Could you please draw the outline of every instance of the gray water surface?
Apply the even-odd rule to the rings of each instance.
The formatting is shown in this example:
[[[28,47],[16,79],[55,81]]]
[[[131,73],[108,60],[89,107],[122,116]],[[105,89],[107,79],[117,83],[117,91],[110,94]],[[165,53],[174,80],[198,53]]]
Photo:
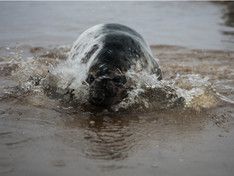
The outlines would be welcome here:
[[[101,23],[121,23],[133,28],[141,34],[151,45],[158,44],[176,45],[185,46],[190,48],[209,49],[234,50],[233,5],[233,3],[190,2],[0,2],[0,46],[20,44],[45,45],[50,45],[71,44],[83,31],[92,26]]]

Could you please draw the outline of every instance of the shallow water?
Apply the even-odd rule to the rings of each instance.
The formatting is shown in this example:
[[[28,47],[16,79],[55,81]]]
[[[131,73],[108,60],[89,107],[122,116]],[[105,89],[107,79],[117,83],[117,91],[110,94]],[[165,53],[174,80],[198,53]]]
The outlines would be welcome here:
[[[225,49],[233,49],[233,45],[229,45],[233,35],[228,42],[216,40],[216,37],[211,38],[199,43],[190,38],[185,40],[186,46],[203,49],[192,49],[172,45],[176,39],[168,40],[170,45],[152,45],[151,49],[160,61],[164,79],[168,83],[174,83],[176,93],[184,96],[189,103],[184,107],[157,109],[155,105],[150,109],[145,107],[139,110],[138,104],[142,106],[142,97],[133,100],[138,102],[137,106],[124,107],[130,111],[93,111],[77,107],[67,103],[67,97],[54,97],[45,93],[37,80],[55,65],[66,59],[70,46],[56,46],[60,43],[65,44],[74,40],[75,30],[82,30],[87,27],[87,23],[77,22],[83,27],[75,28],[68,34],[64,31],[67,21],[63,24],[59,21],[58,29],[63,29],[48,41],[39,36],[46,36],[44,32],[57,29],[51,27],[45,28],[47,21],[40,25],[42,33],[38,36],[33,32],[28,31],[28,37],[24,38],[26,28],[22,28],[22,39],[18,29],[11,37],[6,33],[5,37],[0,34],[1,43],[0,54],[0,175],[94,175],[154,175],[233,175],[234,152],[234,80],[234,52]],[[9,7],[15,9],[17,5],[10,5],[6,2],[2,7],[6,10],[1,12],[10,15],[8,19],[12,19],[14,23],[7,22],[7,16],[4,16],[6,29],[12,30],[17,29],[9,26],[20,24],[31,24],[33,29],[35,17],[40,18],[38,12],[52,11],[54,15],[46,20],[54,20],[63,8],[77,9],[68,5],[64,7],[60,4],[55,9],[52,3],[32,7],[26,4],[23,8],[17,8],[19,12],[10,14]],[[210,10],[202,10],[201,2],[197,4],[205,14],[198,15],[196,24],[200,24],[204,16],[209,17],[211,25],[218,27],[223,25],[211,22],[218,16],[206,15]],[[205,3],[206,9],[212,9],[221,13],[218,9],[226,8],[225,5]],[[142,29],[142,34],[154,40],[152,31],[158,27],[154,25],[146,30],[152,30],[151,34]],[[103,6],[99,5],[95,10],[105,9],[103,19],[107,19],[105,12],[110,10],[107,3]],[[18,13],[26,14],[34,10],[33,16],[20,16],[16,18],[11,17]],[[166,9],[171,9],[171,5],[162,4],[162,12],[154,12],[163,15]],[[153,12],[155,8],[147,3],[140,7]],[[226,37],[214,27],[212,36]],[[152,88],[152,79],[148,77],[143,77],[148,86]],[[183,13],[179,10],[181,6],[176,3],[172,3],[178,14]],[[140,29],[141,24],[128,21],[125,23],[136,24],[136,29]],[[148,40],[152,43],[163,44],[166,40],[160,42]],[[205,36],[195,27],[194,32],[198,31],[198,35]],[[231,17],[228,22],[231,31],[232,27]],[[128,5],[120,7],[127,8],[130,3],[125,3]],[[63,18],[71,19],[66,14]],[[14,46],[15,41],[21,42]],[[43,46],[37,48],[31,45]],[[207,48],[217,49],[219,50],[208,50]],[[191,7],[196,8],[193,2]],[[190,15],[187,19],[193,19]],[[87,20],[88,24],[94,24]],[[68,24],[74,25],[74,21]],[[227,26],[221,29],[229,29]],[[166,33],[160,32],[162,36]],[[134,4],[139,6],[139,2]]]
[[[234,50],[233,8],[233,4],[229,3],[195,2],[100,2],[59,2],[55,3],[51,2],[0,2],[0,46],[12,44],[13,46],[17,43],[32,44],[37,46],[70,44],[85,30],[90,27],[100,23],[109,23],[111,22],[124,24],[131,27],[137,31],[151,44],[164,44],[184,46],[192,48],[209,49]]]
[[[180,79],[186,81],[200,79],[197,74],[208,76],[214,92],[222,94],[213,101],[213,94],[208,93],[199,94],[193,98],[190,108],[177,108],[173,109],[133,112],[135,111],[103,112],[81,111],[75,107],[62,103],[56,98],[49,97],[37,86],[27,87],[27,91],[14,88],[19,84],[17,80],[29,76],[30,71],[16,71],[21,67],[17,63],[28,61],[25,68],[31,68],[32,65],[37,66],[36,62],[30,66],[32,57],[43,58],[40,67],[33,67],[34,72],[40,70],[56,58],[61,58],[68,51],[60,48],[55,50],[57,55],[53,54],[54,50],[46,48],[38,48],[27,46],[15,48],[2,48],[1,77],[1,104],[0,115],[1,119],[0,132],[1,139],[0,148],[1,159],[0,167],[1,174],[10,175],[23,175],[27,174],[40,175],[53,175],[62,174],[77,175],[77,173],[84,175],[130,175],[156,175],[188,175],[233,175],[233,137],[234,131],[233,124],[233,68],[233,52],[229,52],[202,50],[192,50],[185,48],[173,46],[161,46],[152,46],[153,52],[159,56],[165,80],[175,79],[177,73],[181,73]],[[180,87],[185,88],[191,84],[180,82]],[[25,73],[26,75],[18,74]]]

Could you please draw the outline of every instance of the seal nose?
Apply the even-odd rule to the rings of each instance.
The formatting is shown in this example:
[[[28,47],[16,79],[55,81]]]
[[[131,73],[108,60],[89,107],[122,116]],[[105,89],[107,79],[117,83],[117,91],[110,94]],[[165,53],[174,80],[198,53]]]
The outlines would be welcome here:
[[[103,104],[103,103],[105,100],[105,93],[103,88],[101,86],[100,88],[99,81],[95,81],[93,85],[91,86],[90,93],[90,102],[95,105],[99,105]]]
[[[91,103],[95,105],[106,105],[110,103],[112,98],[115,97],[112,95],[114,95],[113,91],[113,86],[110,81],[111,81],[111,79],[107,77],[99,77],[101,78],[97,78],[92,84],[90,90],[90,98],[89,98]]]
[[[93,96],[92,97],[92,102],[96,104],[102,104],[102,103],[104,100],[104,96],[100,95],[101,94],[97,94]]]

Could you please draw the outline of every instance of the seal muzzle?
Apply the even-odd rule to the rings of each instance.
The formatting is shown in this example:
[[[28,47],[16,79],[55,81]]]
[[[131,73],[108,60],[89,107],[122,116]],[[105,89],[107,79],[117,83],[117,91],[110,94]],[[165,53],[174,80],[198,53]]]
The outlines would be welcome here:
[[[107,76],[101,76],[101,77],[94,79],[94,80],[90,85],[90,87],[89,100],[91,104],[99,106],[110,106],[120,101],[121,101],[124,96],[123,93],[126,92],[125,89],[124,84],[126,83],[126,79],[125,76],[116,76],[113,78],[111,78]]]

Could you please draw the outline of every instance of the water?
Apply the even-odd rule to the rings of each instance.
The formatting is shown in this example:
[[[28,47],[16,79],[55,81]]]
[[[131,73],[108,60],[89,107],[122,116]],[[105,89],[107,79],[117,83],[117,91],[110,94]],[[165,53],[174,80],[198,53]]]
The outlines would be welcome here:
[[[0,21],[0,131],[0,175],[131,175],[233,175],[234,117],[234,68],[232,4],[209,3],[149,2],[145,3],[141,2],[94,2],[70,3],[60,2],[55,4],[51,2],[37,2],[35,6],[28,2],[19,3],[5,2],[0,2]],[[76,70],[64,69],[63,63],[67,59],[72,43],[83,30],[99,22],[105,22],[109,21],[122,23],[132,27],[141,33],[151,45],[153,55],[159,59],[160,66],[163,72],[163,81],[159,83],[154,76],[142,73],[128,72],[129,76],[138,81],[136,87],[124,101],[110,110],[102,110],[86,105],[85,88],[78,82],[71,85],[76,88],[75,99],[71,99],[70,95],[67,90],[73,80],[68,79],[67,73],[72,73]],[[184,103],[175,103],[178,97],[184,97]],[[44,91],[48,85],[57,90],[51,89]],[[158,97],[162,102],[156,101]]]
[[[208,49],[234,50],[233,26],[232,5],[223,3],[199,2],[118,2],[60,2],[56,3],[50,2],[0,2],[0,20],[1,24],[0,31],[0,44],[5,45],[14,44],[18,42],[27,44],[40,45],[71,44],[83,31],[92,26],[101,23],[109,23],[111,22],[124,24],[131,27],[140,33],[151,44],[164,44],[184,46],[193,48]]]

